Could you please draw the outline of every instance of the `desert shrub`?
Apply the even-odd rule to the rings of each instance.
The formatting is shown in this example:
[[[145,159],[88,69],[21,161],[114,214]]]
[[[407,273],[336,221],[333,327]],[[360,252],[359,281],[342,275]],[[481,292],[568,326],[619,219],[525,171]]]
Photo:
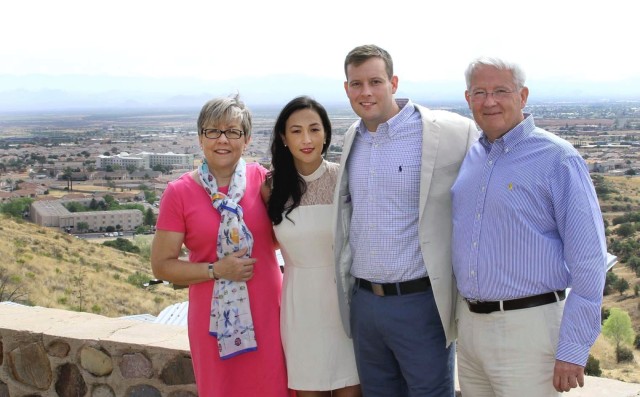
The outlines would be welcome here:
[[[618,346],[616,349],[616,359],[618,363],[625,362],[632,362],[634,358],[634,356],[632,350],[627,348],[623,346]]]
[[[634,346],[637,350],[640,350],[640,334],[635,335]]]
[[[610,314],[610,310],[606,308],[602,307],[601,308],[601,323],[605,323],[603,322],[608,318]]]
[[[635,230],[635,228],[633,224],[629,223],[624,223],[619,225],[617,229],[615,231],[616,234],[622,237],[628,237],[634,234]]]
[[[140,253],[140,248],[135,245],[127,239],[122,238],[118,238],[115,240],[107,241],[103,242],[103,245],[117,249],[124,252],[136,253]]]
[[[640,268],[640,257],[633,255],[631,255],[627,261],[627,265],[631,270],[636,271]]]
[[[127,282],[137,287],[142,288],[144,283],[148,282],[150,278],[149,275],[136,271],[135,273],[128,276],[127,278]]]
[[[586,364],[585,369],[584,371],[585,375],[599,377],[603,374],[600,368],[600,361],[595,358],[590,354],[589,354],[587,363]]]

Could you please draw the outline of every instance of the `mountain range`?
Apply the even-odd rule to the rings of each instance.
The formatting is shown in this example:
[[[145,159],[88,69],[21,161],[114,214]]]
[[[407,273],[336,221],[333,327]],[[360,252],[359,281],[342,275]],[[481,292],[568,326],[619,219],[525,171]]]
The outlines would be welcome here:
[[[348,103],[343,87],[343,80],[299,75],[274,75],[233,79],[162,78],[95,75],[45,75],[41,74],[15,75],[0,74],[0,112],[43,111],[81,109],[114,108],[199,108],[206,100],[239,92],[244,100],[252,107],[270,107],[279,108],[293,97],[304,94],[312,96],[327,107],[346,107]],[[559,80],[529,81],[529,102],[587,102],[610,101],[640,101],[640,78],[603,82],[594,82]],[[432,106],[436,104],[442,106],[463,104],[465,84],[462,75],[459,81],[405,81],[400,79],[397,97],[408,97],[417,102]]]

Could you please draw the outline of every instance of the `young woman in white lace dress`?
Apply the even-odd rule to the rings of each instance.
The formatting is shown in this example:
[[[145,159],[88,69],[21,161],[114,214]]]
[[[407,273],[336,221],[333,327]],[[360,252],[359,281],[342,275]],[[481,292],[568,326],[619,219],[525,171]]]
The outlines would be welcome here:
[[[281,335],[286,358],[289,388],[296,390],[298,397],[324,396],[353,397],[361,395],[351,339],[346,336],[339,317],[332,248],[333,196],[339,165],[325,161],[323,156],[330,144],[331,126],[326,110],[316,100],[303,96],[292,100],[283,108],[276,121],[272,138],[272,174],[265,184],[265,197],[268,196],[268,213],[285,262],[281,312]]]

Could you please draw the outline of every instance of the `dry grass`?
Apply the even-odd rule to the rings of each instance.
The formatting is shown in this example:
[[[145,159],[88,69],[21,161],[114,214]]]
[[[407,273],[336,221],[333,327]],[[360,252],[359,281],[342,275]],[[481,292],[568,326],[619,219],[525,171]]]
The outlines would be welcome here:
[[[603,377],[616,379],[627,382],[640,383],[640,351],[632,348],[635,358],[633,363],[617,364],[615,354],[615,346],[609,341],[601,335],[600,335],[590,353],[600,361],[600,366],[603,371]],[[629,282],[631,288],[621,295],[615,291],[609,295],[605,296],[603,300],[603,307],[608,308],[617,307],[629,313],[636,334],[640,333],[640,297],[634,297],[633,286],[640,283],[640,279],[625,265],[620,263],[615,266],[613,270],[616,275],[625,279]]]
[[[621,215],[625,212],[640,211],[640,177],[612,177],[606,176],[605,181],[618,193],[611,193],[607,199],[601,199],[600,203],[603,210],[603,217],[611,222],[613,218]],[[591,351],[592,355],[600,361],[600,366],[603,371],[603,376],[629,382],[640,383],[640,351],[633,349],[635,359],[633,363],[620,364],[616,363],[615,348],[607,339],[600,335]],[[617,307],[629,313],[636,334],[640,333],[640,297],[634,296],[633,288],[636,284],[640,284],[640,278],[623,263],[618,263],[612,270],[619,277],[626,279],[631,288],[621,295],[615,291],[603,299],[603,307],[608,308]],[[614,206],[626,207],[622,210],[612,211]],[[617,238],[613,233],[609,238]]]
[[[174,291],[171,287],[162,285],[146,289],[133,285],[127,281],[130,276],[145,279],[152,278],[150,264],[139,255],[126,253],[25,222],[20,222],[0,216],[0,273],[9,276],[13,283],[24,293],[21,300],[25,303],[39,306],[97,313],[112,317],[145,313],[156,315],[167,306],[187,299],[187,290]]]

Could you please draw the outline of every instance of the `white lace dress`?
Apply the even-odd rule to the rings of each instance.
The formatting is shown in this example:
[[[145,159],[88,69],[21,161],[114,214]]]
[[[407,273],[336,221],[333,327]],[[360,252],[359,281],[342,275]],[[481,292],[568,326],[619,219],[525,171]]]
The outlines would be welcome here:
[[[330,390],[354,385],[359,383],[355,362],[352,340],[345,335],[339,314],[332,247],[333,239],[333,194],[338,172],[338,164],[324,161],[317,171],[304,178],[307,184],[307,190],[302,199],[301,204],[287,216],[294,222],[284,217],[282,222],[274,228],[285,264],[281,311],[281,335],[286,358],[289,388],[297,390]]]

